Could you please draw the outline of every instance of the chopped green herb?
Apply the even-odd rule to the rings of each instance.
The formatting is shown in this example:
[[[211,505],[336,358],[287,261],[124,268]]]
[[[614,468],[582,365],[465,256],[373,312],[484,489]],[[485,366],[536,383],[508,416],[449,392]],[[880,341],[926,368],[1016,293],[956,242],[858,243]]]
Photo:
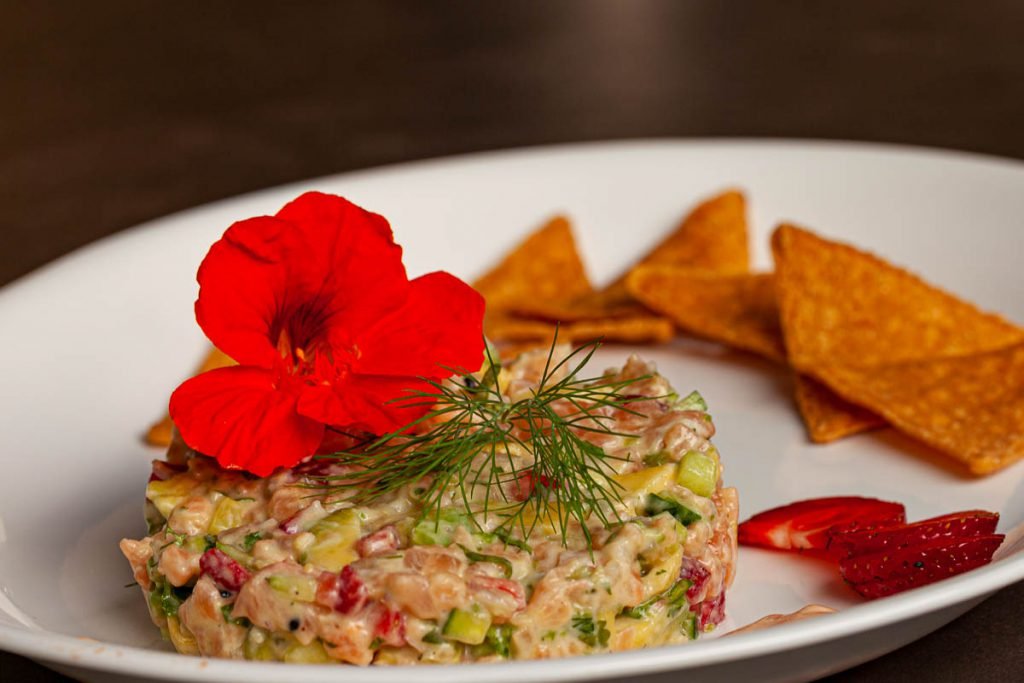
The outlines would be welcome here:
[[[645,618],[652,605],[664,600],[667,604],[670,616],[677,614],[680,608],[686,605],[686,594],[692,584],[689,580],[681,579],[664,591],[635,606],[624,609],[621,614],[626,617],[637,619]]]
[[[578,639],[591,647],[606,647],[610,637],[610,632],[606,627],[606,622],[603,620],[595,620],[590,614],[578,614],[572,618],[572,626],[576,630]]]
[[[426,643],[433,644],[440,644],[445,642],[439,631],[435,628],[426,634],[422,637],[422,641]]]
[[[234,604],[230,603],[222,606],[220,610],[226,623],[228,623],[248,628],[252,625],[249,619],[245,617],[233,618],[231,615]]]
[[[370,649],[375,651],[379,649],[385,642],[379,637],[375,637],[370,644]]]
[[[502,568],[506,578],[510,578],[513,573],[513,567],[510,561],[503,557],[476,552],[460,544],[458,545],[463,551],[471,564],[480,562],[485,563],[492,563],[497,565]]]
[[[262,538],[261,532],[257,531],[247,534],[244,538],[243,547],[246,552],[251,552],[254,545],[258,541]]]
[[[702,518],[700,514],[687,507],[677,500],[651,493],[653,494],[649,494],[645,510],[646,514],[654,516],[663,512],[668,512],[685,526],[689,526]]]
[[[520,549],[528,553],[532,553],[532,547],[527,543],[514,537],[505,529],[498,528],[492,533],[507,546],[512,546]]]
[[[650,467],[660,466],[669,462],[671,458],[669,452],[662,450],[643,456],[643,462],[645,466]]]

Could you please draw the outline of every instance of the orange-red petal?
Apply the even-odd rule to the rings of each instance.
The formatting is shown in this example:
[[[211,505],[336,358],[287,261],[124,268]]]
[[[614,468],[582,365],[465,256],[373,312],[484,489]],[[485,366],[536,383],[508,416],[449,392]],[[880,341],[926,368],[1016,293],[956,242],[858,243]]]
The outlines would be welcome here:
[[[169,410],[186,443],[197,451],[214,456],[224,468],[243,469],[260,476],[267,476],[277,468],[294,466],[314,453],[324,434],[324,424],[296,412],[297,397],[294,392],[277,388],[273,371],[245,366],[236,366],[206,372],[183,383],[172,395]]]

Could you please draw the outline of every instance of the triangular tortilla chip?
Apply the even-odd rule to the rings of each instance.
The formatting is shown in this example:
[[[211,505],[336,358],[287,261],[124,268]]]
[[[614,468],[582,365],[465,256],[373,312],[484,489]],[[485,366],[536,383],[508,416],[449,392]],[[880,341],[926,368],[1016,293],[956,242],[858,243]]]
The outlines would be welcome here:
[[[528,319],[500,313],[488,316],[484,325],[488,338],[500,344],[513,343],[517,346],[525,344],[547,346],[553,342],[557,327],[559,341],[567,343],[579,343],[602,339],[608,342],[639,343],[663,343],[674,337],[674,328],[669,320],[649,314],[604,320],[585,320],[558,325],[550,322]]]
[[[556,325],[549,321],[523,318],[510,313],[512,307],[521,301],[542,301],[555,302],[592,292],[567,219],[558,216],[529,236],[496,267],[480,278],[474,286],[487,300],[487,313],[485,319],[485,333],[492,341],[513,343],[550,344],[554,337]],[[637,314],[613,320],[580,321],[562,325],[559,330],[559,339],[566,342],[582,342],[600,338],[610,341],[643,343],[668,341],[674,333],[670,322],[643,310]]]
[[[818,381],[804,375],[797,375],[795,379],[794,392],[796,403],[802,417],[810,439],[816,443],[826,443],[869,430],[885,426],[885,420],[864,408],[844,400]]]
[[[570,224],[567,218],[559,216],[553,218],[526,238],[495,267],[476,281],[472,286],[485,297],[489,310],[504,311],[525,300],[562,300],[589,294],[592,289],[576,247]]]
[[[689,332],[784,363],[786,359],[771,274],[745,274],[724,276],[707,272],[657,265],[637,267],[627,278],[627,289],[637,300],[652,310],[665,315],[681,328]]]
[[[516,313],[548,320],[565,322],[579,320],[641,315],[645,311],[629,293],[626,286],[626,278],[631,270],[641,266],[662,265],[695,268],[723,274],[745,273],[749,267],[749,253],[745,198],[741,192],[730,190],[703,202],[687,215],[677,228],[629,270],[604,289],[558,300],[544,299],[523,300],[515,306]]]
[[[872,255],[843,244],[826,240],[802,229],[786,224],[776,230],[771,240],[776,264],[776,289],[788,355],[793,366],[812,375],[824,365],[868,367],[954,355],[970,354],[1003,347],[1024,339],[1022,331],[1000,317],[986,313],[926,283],[919,278]]]
[[[145,443],[155,446],[166,447],[170,445],[173,437],[174,425],[169,413],[159,421],[151,425],[144,438]],[[193,376],[215,369],[235,365],[235,361],[216,348],[212,348],[208,353]]]
[[[774,277],[770,274],[755,274],[723,276],[664,266],[643,266],[634,270],[626,281],[632,296],[653,310],[666,315],[681,328],[694,334],[783,363],[787,362],[774,290]],[[884,421],[863,408],[850,404],[810,378],[797,376],[795,386],[795,398],[811,440],[823,443],[882,426]]]
[[[935,448],[963,464],[974,474],[987,474],[1007,466],[1024,456],[1024,345],[1019,344],[1004,349],[973,355],[872,367],[828,366],[820,370],[822,379],[841,395],[876,412],[902,431]]]

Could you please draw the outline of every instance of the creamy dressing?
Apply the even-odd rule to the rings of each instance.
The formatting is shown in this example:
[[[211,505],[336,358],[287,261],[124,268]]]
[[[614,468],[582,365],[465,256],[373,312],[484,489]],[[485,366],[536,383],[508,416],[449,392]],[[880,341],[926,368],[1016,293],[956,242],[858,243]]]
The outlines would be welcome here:
[[[601,407],[617,435],[579,432],[606,453],[607,474],[622,483],[619,502],[606,507],[607,529],[598,519],[569,525],[564,541],[541,511],[528,539],[517,528],[505,537],[493,534],[502,519],[477,512],[480,529],[458,510],[460,499],[452,491],[443,501],[452,515],[417,531],[418,506],[414,490],[404,489],[356,507],[343,495],[318,489],[321,476],[347,473],[329,460],[316,460],[262,479],[226,469],[176,443],[165,462],[157,462],[147,492],[147,515],[154,533],[139,541],[126,539],[120,544],[147,599],[153,619],[180,652],[209,656],[289,661],[397,664],[543,658],[640,648],[691,640],[723,619],[724,593],[733,578],[736,550],[737,495],[735,489],[722,488],[717,450],[711,444],[714,426],[704,410],[678,398],[653,367],[633,356],[622,369],[605,375],[614,380],[631,379],[629,411]],[[547,354],[528,354],[501,371],[506,394],[515,398],[537,385]],[[715,478],[705,496],[680,483],[681,460],[694,452],[714,466]],[[533,455],[519,447],[501,455],[521,470],[531,467]],[[521,495],[513,481],[505,494]]]

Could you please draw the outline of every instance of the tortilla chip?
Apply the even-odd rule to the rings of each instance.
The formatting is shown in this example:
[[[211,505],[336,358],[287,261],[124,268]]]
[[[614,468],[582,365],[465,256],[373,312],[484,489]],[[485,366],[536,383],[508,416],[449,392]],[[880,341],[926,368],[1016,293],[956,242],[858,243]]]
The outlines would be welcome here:
[[[518,346],[525,344],[532,346],[548,346],[552,343],[557,327],[559,340],[568,343],[579,343],[602,339],[607,342],[640,343],[659,343],[669,341],[675,333],[671,321],[649,314],[624,318],[579,321],[561,325],[499,313],[489,316],[485,321],[485,334],[502,347],[509,343]]]
[[[886,423],[884,419],[866,409],[842,399],[831,390],[819,382],[805,375],[796,375],[795,380],[794,395],[810,439],[817,443],[826,443],[869,430],[883,427]]]
[[[144,438],[145,443],[153,446],[166,447],[170,445],[173,437],[174,424],[169,414],[150,427]],[[233,360],[216,348],[212,348],[207,355],[193,376],[201,374],[207,371],[236,364]]]
[[[771,274],[720,275],[668,266],[640,266],[632,271],[626,281],[628,292],[651,310],[667,316],[679,327],[691,333],[783,363],[786,359]]]
[[[802,229],[785,224],[776,230],[771,240],[776,264],[776,289],[787,350],[793,367],[813,375],[824,365],[870,367],[946,356],[971,354],[999,348],[1024,340],[1024,332],[998,316],[986,313],[926,283],[919,278],[872,255],[846,245],[826,240]]]
[[[494,268],[476,281],[472,286],[486,298],[488,310],[506,310],[511,306],[530,300],[554,301],[569,299],[590,293],[592,289],[577,249],[569,221],[564,217],[559,216],[552,219],[525,239]]]
[[[556,299],[524,299],[515,305],[514,310],[519,314],[548,320],[565,322],[581,320],[644,315],[647,311],[631,297],[626,285],[626,279],[630,271],[642,266],[657,265],[695,268],[721,274],[744,274],[749,268],[749,254],[745,198],[741,192],[730,190],[703,202],[687,215],[676,229],[635,265],[606,288],[579,296]]]
[[[1024,343],[980,354],[872,367],[827,366],[819,371],[823,379],[842,396],[879,414],[902,431],[958,461],[974,474],[982,475],[996,471],[1024,457]]]

